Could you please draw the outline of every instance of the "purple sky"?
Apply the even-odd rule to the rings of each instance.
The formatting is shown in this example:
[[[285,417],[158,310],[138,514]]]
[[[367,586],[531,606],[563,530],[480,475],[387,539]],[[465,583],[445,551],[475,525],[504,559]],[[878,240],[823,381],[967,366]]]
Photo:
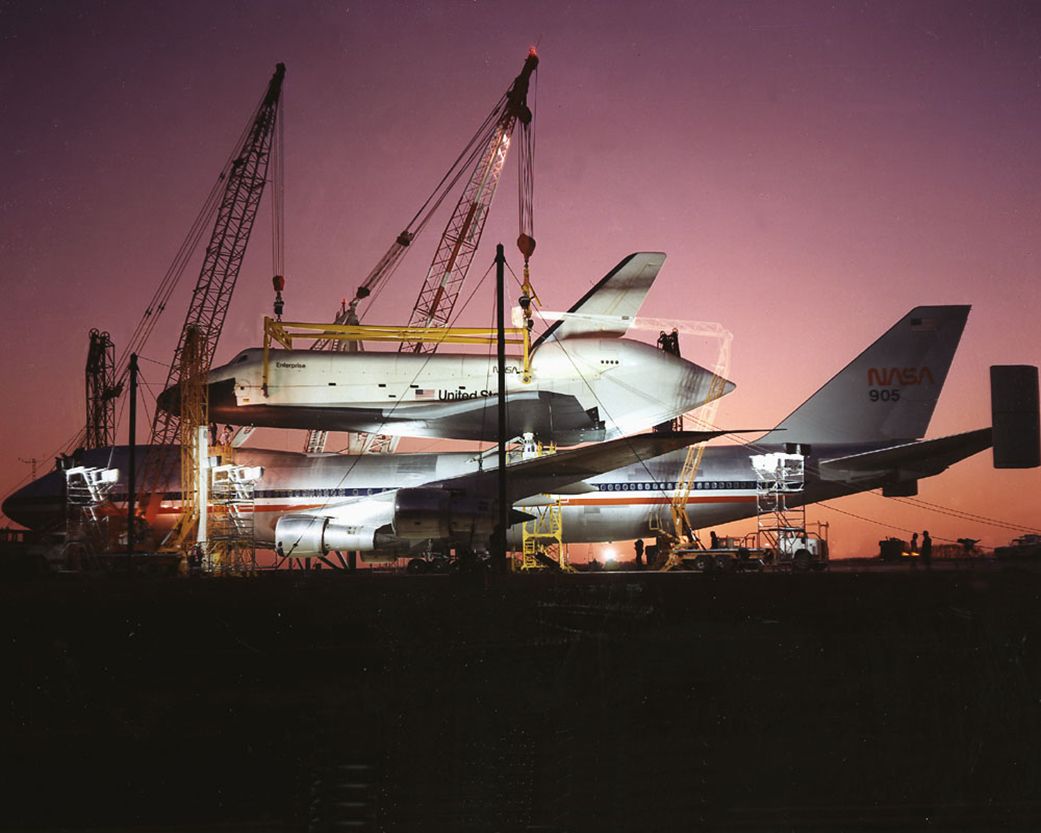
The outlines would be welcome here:
[[[285,90],[287,318],[325,320],[377,261],[518,71],[530,44],[539,47],[534,280],[548,308],[564,309],[630,251],[660,249],[670,255],[643,314],[720,322],[735,333],[731,378],[739,385],[717,417],[725,426],[772,426],[914,304],[971,302],[973,310],[929,435],[936,436],[989,425],[987,367],[995,363],[1040,363],[1041,9],[1030,3],[718,2],[568,3],[0,2],[3,185],[0,189],[5,316],[0,427],[0,494],[6,494],[30,474],[18,457],[48,458],[83,424],[83,363],[91,327],[109,330],[118,348],[125,344],[278,61],[288,64]],[[920,486],[923,500],[1020,524],[1038,526],[1041,472],[994,472],[985,453]],[[970,535],[996,545],[1017,534],[868,495],[835,502],[835,508],[892,525],[893,530],[828,509],[817,510],[840,553],[870,552],[889,531],[928,528],[938,540]],[[260,319],[271,307],[270,209],[264,205],[248,254],[217,360],[259,341]],[[406,319],[444,219],[438,218],[367,320]],[[516,162],[511,158],[470,278],[481,275],[499,239],[516,262]],[[145,379],[160,385],[198,268],[195,262],[144,356]],[[286,432],[265,432],[265,445],[297,449],[301,439]],[[690,338],[684,354],[711,365],[712,345]],[[489,321],[490,293],[466,312],[468,323]]]

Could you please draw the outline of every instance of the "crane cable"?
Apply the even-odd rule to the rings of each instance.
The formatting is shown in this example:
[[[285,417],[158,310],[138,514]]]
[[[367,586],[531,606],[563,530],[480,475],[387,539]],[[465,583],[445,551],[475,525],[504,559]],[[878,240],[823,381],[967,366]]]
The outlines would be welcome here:
[[[284,100],[280,97],[277,105],[276,122],[276,130],[272,147],[272,198],[271,202],[272,212],[272,275],[285,276],[285,222],[284,199],[285,194],[284,147]]]

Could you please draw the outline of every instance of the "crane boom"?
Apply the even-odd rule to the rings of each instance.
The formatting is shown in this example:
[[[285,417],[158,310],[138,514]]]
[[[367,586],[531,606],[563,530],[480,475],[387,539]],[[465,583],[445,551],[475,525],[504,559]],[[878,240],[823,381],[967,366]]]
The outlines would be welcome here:
[[[224,174],[226,184],[211,237],[205,251],[204,261],[194,289],[164,389],[177,385],[181,377],[182,358],[191,328],[195,328],[195,337],[200,339],[197,356],[205,372],[211,366],[266,182],[285,66],[279,63],[240,150],[230,162]],[[179,417],[157,408],[152,428],[151,444],[167,445],[175,441],[179,432]]]
[[[410,317],[409,327],[447,326],[483,231],[489,208],[500,178],[516,123],[531,125],[532,113],[527,102],[531,78],[539,62],[536,51],[531,49],[519,74],[509,89],[406,229],[400,233],[390,248],[360,285],[350,303],[342,306],[335,319],[336,324],[358,323],[357,304],[379,287],[396,267],[417,233],[425,224],[459,176],[454,174],[463,159],[478,160],[447,224]],[[365,435],[359,444],[366,452],[393,450],[397,439],[382,435]],[[305,452],[312,453],[324,451],[328,431],[313,429],[307,433]],[[433,353],[438,345],[436,341],[402,342],[398,351]],[[530,194],[531,165],[522,165],[521,194]],[[310,349],[345,350],[342,342],[319,340]],[[530,229],[530,198],[525,202],[522,195],[523,228]],[[485,149],[477,158],[482,140]]]
[[[279,63],[241,143],[221,175],[225,185],[215,222],[164,388],[202,386],[203,398],[185,395],[182,399],[198,403],[189,413],[173,414],[157,408],[152,426],[150,444],[168,446],[185,437],[193,437],[197,427],[208,425],[208,410],[201,381],[211,366],[267,180],[286,65]],[[160,460],[169,459],[168,455],[152,454],[142,480],[145,494],[151,497],[149,511],[157,510],[153,494],[164,473]],[[185,448],[182,444],[182,455],[192,453],[190,440]],[[182,491],[186,491],[189,485],[182,483]]]
[[[531,122],[532,114],[526,102],[531,76],[540,61],[533,48],[506,96],[496,127],[447,224],[410,317],[409,326],[447,326],[485,225],[488,211],[500,178],[514,128],[518,120],[526,124]],[[419,353],[436,351],[437,342],[413,342],[401,344],[400,350]]]

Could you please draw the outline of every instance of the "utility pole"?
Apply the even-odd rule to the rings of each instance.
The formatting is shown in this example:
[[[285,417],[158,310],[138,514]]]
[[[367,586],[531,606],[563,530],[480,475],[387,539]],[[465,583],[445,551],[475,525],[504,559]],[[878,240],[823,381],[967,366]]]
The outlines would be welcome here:
[[[129,438],[127,517],[127,555],[132,554],[135,548],[134,527],[136,496],[136,430],[137,408],[138,356],[134,352],[130,357],[129,364]]]
[[[492,567],[494,571],[505,572],[506,547],[509,509],[507,505],[506,472],[506,411],[505,334],[504,247],[500,242],[496,250],[497,357],[498,391],[498,520],[492,557]]]

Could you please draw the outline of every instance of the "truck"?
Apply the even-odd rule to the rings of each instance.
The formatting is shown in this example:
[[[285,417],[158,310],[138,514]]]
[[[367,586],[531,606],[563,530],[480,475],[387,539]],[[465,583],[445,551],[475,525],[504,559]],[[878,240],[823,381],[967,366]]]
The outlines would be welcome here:
[[[790,527],[754,532],[742,537],[732,536],[713,538],[713,545],[707,547],[697,538],[694,543],[677,547],[673,552],[673,562],[677,566],[700,572],[719,572],[785,570],[804,572],[826,569],[829,561],[828,525],[819,523],[813,529]]]

